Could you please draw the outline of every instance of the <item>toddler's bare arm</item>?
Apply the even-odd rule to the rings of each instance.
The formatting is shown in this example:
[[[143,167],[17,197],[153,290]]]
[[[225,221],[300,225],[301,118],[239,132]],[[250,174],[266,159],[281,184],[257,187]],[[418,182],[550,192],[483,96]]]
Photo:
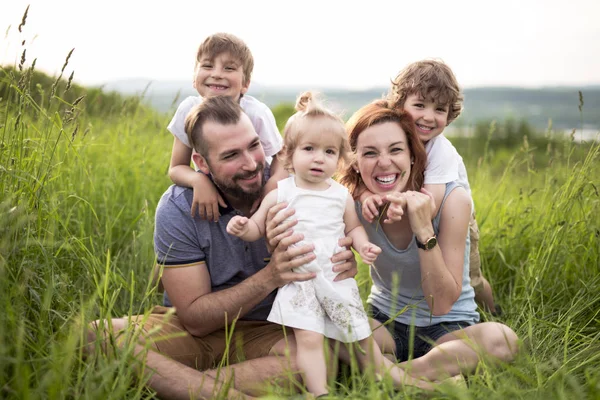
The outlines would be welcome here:
[[[365,263],[372,264],[380,253],[381,249],[377,246],[369,242],[367,234],[359,219],[354,207],[354,203],[351,197],[348,195],[344,217],[344,221],[346,229],[346,235],[352,238],[353,242],[353,248],[357,250]]]
[[[277,190],[270,192],[265,198],[256,212],[249,218],[242,216],[234,216],[229,222],[227,226],[227,232],[238,237],[247,242],[252,242],[257,240],[265,235],[266,216],[269,209],[276,204],[277,198]]]

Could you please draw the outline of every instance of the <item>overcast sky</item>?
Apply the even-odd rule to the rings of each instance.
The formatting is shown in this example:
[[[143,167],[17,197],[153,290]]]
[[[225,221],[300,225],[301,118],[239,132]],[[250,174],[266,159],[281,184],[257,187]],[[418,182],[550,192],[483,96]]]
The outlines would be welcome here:
[[[65,75],[75,70],[75,81],[84,84],[98,84],[122,78],[147,78],[157,80],[191,80],[196,47],[207,35],[220,31],[231,32],[246,41],[255,58],[253,82],[265,85],[330,86],[357,89],[384,86],[407,63],[428,57],[440,58],[450,65],[463,87],[495,85],[528,86],[600,84],[600,0],[548,0],[460,1],[434,0],[422,1],[336,0],[254,1],[230,0],[196,1],[80,0],[4,0],[0,6],[0,29],[6,34],[0,47],[0,55],[3,65],[19,62],[23,39],[27,50],[27,64],[37,57],[37,67],[51,74],[59,72],[70,49],[75,49]],[[27,4],[31,5],[27,22],[21,34],[17,29]]]

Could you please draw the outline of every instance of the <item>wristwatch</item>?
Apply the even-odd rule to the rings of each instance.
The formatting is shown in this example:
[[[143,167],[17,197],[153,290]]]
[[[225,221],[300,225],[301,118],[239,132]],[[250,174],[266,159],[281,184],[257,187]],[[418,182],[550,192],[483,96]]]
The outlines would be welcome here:
[[[436,235],[433,235],[433,236],[426,240],[425,243],[421,243],[417,237],[415,236],[416,243],[418,248],[428,251],[427,250],[433,249],[437,244],[437,240]]]

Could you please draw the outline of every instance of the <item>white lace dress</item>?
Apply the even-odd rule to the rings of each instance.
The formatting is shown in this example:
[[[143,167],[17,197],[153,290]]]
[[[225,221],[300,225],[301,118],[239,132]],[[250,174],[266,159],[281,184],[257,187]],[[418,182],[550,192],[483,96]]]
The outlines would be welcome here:
[[[296,211],[294,216],[299,222],[294,228],[294,232],[304,234],[304,241],[298,244],[314,243],[316,259],[310,263],[297,268],[297,272],[316,272],[317,276],[311,280],[303,282],[292,282],[279,289],[268,320],[286,326],[319,332],[327,337],[345,342],[354,342],[368,337],[371,333],[368,318],[363,307],[355,279],[351,278],[336,282],[332,281],[336,275],[332,270],[331,256],[341,250],[337,241],[344,236],[345,228],[343,219],[348,193],[346,188],[333,180],[329,180],[330,187],[323,191],[308,190],[296,187],[294,176],[278,182],[278,202],[286,201]]]

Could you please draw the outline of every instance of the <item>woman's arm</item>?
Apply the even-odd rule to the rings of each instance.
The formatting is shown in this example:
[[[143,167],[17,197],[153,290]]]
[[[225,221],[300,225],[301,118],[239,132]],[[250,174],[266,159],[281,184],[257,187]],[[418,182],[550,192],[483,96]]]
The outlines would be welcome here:
[[[432,249],[428,250],[418,249],[421,272],[421,283],[425,298],[433,315],[444,315],[448,313],[460,295],[462,288],[462,281],[464,256],[471,205],[470,198],[464,189],[458,187],[448,196],[441,212],[438,240],[438,245]],[[431,197],[419,192],[406,192],[407,212],[411,227],[415,236],[423,244],[435,234],[431,220]]]

